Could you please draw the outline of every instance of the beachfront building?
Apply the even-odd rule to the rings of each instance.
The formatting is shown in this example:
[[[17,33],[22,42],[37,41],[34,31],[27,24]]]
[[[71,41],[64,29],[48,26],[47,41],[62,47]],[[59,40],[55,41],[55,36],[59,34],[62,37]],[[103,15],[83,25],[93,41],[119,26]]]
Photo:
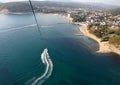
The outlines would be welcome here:
[[[67,16],[69,19],[71,16],[69,12]]]

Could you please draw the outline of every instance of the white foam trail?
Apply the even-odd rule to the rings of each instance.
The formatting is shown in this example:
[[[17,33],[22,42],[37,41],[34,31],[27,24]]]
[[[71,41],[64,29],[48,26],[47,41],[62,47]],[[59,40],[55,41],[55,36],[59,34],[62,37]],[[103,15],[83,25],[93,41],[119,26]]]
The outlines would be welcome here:
[[[45,28],[50,27],[54,27],[51,25],[44,25],[46,26],[41,26],[39,27]]]
[[[42,63],[46,65],[46,69],[42,76],[41,76],[34,81],[31,85],[40,85],[45,82],[45,80],[49,78],[51,76],[53,69],[53,64],[48,53],[48,49],[46,49],[48,48],[44,49],[43,53],[41,55]]]
[[[18,27],[16,27],[4,29],[1,30],[1,32],[14,30],[17,30],[30,27],[36,26],[36,24],[33,24],[24,26]]]
[[[36,26],[36,24],[30,24],[32,25],[28,25],[19,27],[13,28],[16,29],[26,28],[29,27]]]
[[[0,29],[0,32],[3,32],[15,30],[19,30],[25,28],[37,26],[36,24],[29,24],[31,25],[27,25],[18,27],[14,27],[8,28]],[[44,28],[52,27],[53,26],[49,26],[45,25],[44,27],[44,25],[39,27]]]

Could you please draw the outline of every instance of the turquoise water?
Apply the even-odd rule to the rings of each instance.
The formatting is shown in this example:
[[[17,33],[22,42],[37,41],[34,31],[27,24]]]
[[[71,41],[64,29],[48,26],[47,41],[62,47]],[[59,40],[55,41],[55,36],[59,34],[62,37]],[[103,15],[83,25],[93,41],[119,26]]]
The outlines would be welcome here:
[[[37,17],[38,20],[40,25],[42,25],[41,29],[42,36],[40,36],[33,17],[32,15],[0,15],[0,85],[30,85],[39,77],[43,74],[46,68],[46,67],[42,62],[40,56],[44,49],[48,47],[50,57],[54,65],[52,75],[41,85],[120,85],[120,58],[109,54],[101,55],[97,55],[95,54],[93,49],[97,49],[97,44],[95,41],[84,36],[75,36],[76,33],[80,33],[77,25],[70,24],[64,19],[60,18],[56,16],[52,16],[43,14],[38,14]],[[66,23],[64,24],[56,24],[58,23]],[[49,26],[44,26],[47,25]]]

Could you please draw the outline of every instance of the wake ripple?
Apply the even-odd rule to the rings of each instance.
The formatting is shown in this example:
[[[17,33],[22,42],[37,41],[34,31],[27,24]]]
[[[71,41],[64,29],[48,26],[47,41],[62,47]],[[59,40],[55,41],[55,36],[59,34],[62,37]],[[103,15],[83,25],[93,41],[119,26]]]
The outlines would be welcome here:
[[[38,25],[34,24],[31,24],[29,25],[21,26],[17,27],[13,27],[0,29],[0,32],[4,32],[8,31],[19,30],[31,27],[34,27]],[[46,28],[51,27],[53,26],[41,25],[40,24],[40,28]]]
[[[41,55],[41,59],[43,64],[46,65],[46,69],[42,76],[41,76],[34,81],[31,85],[40,85],[46,81],[51,75],[53,70],[53,64],[48,53],[48,49],[46,49],[48,48],[44,49],[43,53]]]
[[[4,32],[9,31],[18,30],[30,27],[32,27],[36,26],[36,24],[33,24],[24,26],[16,27],[6,28],[8,29],[4,28],[6,29],[0,29],[0,32]]]

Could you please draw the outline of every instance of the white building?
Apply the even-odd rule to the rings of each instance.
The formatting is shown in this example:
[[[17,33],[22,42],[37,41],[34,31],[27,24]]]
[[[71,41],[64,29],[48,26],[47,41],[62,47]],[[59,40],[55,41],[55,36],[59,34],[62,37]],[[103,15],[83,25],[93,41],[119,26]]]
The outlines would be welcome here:
[[[69,13],[67,17],[70,18],[71,16]]]

